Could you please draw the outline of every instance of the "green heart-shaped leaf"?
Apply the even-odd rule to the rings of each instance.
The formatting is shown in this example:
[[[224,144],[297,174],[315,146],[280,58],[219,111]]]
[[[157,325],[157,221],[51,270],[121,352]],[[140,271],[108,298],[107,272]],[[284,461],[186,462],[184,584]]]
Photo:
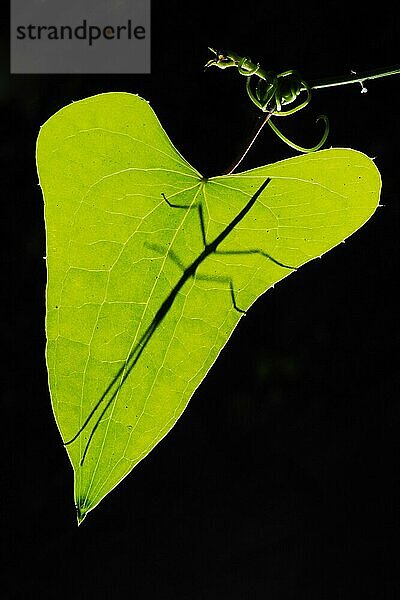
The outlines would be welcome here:
[[[37,145],[37,165],[45,202],[48,277],[46,329],[49,382],[55,416],[75,472],[75,495],[79,522],[144,458],[174,425],[226,342],[243,314],[260,295],[299,266],[331,249],[355,231],[373,214],[379,200],[380,176],[373,162],[361,153],[346,149],[332,149],[301,156],[238,174],[205,179],[176,151],[146,100],[127,93],[109,93],[91,97],[63,108],[42,126]]]

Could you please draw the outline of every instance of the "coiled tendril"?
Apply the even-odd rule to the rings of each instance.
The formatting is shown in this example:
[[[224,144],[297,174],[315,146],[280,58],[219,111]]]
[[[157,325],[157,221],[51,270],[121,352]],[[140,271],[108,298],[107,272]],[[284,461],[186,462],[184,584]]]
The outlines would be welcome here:
[[[239,73],[247,78],[246,83],[246,90],[253,103],[261,110],[275,117],[285,117],[293,114],[305,108],[311,102],[311,88],[296,70],[290,70],[277,74],[272,71],[266,71],[258,64],[253,63],[249,58],[241,57],[233,52],[227,51],[219,51],[209,48],[216,56],[208,61],[204,68],[215,66],[222,69],[230,67],[236,67]],[[329,121],[325,115],[320,115],[316,121],[323,120],[325,124],[325,129],[321,140],[311,148],[305,148],[296,144],[287,138],[268,117],[268,124],[279,138],[291,147],[302,152],[313,152],[322,147],[326,140],[329,132]],[[288,109],[283,108],[298,101],[295,105]]]

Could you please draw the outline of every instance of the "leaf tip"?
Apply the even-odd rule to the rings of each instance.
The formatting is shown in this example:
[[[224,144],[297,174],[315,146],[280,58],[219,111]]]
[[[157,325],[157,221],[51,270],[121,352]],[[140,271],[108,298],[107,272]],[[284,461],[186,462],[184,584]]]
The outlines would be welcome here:
[[[86,515],[80,516],[78,513],[77,517],[77,521],[78,527],[80,526],[85,518]]]
[[[86,507],[78,501],[75,507],[76,508],[78,527],[82,524],[88,513],[88,511]]]

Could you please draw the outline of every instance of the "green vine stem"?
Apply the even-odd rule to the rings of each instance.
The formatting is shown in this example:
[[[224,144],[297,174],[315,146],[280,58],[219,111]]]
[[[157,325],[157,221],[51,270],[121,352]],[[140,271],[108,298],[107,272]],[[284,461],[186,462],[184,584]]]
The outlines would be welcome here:
[[[289,140],[278,128],[271,118],[289,116],[304,108],[310,103],[312,90],[334,87],[352,84],[361,84],[363,94],[367,90],[364,85],[367,81],[400,74],[400,66],[398,65],[388,68],[378,69],[357,75],[354,71],[349,77],[335,77],[306,82],[296,70],[289,70],[279,74],[264,69],[257,63],[252,62],[248,57],[242,57],[233,51],[219,51],[209,48],[215,56],[205,64],[205,68],[215,66],[221,69],[236,67],[239,73],[246,78],[246,90],[249,97],[256,106],[266,114],[250,138],[243,152],[226,173],[231,174],[242,161],[260,133],[266,122],[280,139],[293,148],[301,152],[313,152],[322,147],[326,140],[329,132],[329,121],[325,115],[318,116],[317,121],[322,119],[325,124],[325,130],[319,142],[311,148],[305,148]]]
[[[363,73],[355,77],[356,73],[346,78],[340,77],[335,77],[322,79],[313,81],[309,83],[310,89],[314,90],[351,84],[360,84],[362,85],[367,81],[400,74],[400,66],[398,65],[389,68],[379,69]]]
[[[338,77],[324,78],[309,82],[308,86],[301,89],[305,90],[308,88],[312,90],[334,87],[351,84],[362,84],[367,81],[400,74],[400,65],[396,65],[391,67],[378,69],[362,73],[355,77],[356,73],[353,72],[349,77]],[[244,58],[237,54],[230,51],[224,52],[216,51],[210,47],[210,49],[218,58],[209,60],[204,67],[217,66],[222,69],[230,67],[238,67],[240,72],[243,70],[241,74],[256,75],[260,78],[267,81],[270,76],[272,71],[267,71],[258,64],[253,62],[248,58]]]

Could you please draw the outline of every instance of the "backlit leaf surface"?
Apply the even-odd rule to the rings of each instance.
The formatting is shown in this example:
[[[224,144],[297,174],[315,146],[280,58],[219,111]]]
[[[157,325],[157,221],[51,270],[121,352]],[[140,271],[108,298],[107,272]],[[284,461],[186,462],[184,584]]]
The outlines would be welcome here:
[[[204,179],[175,149],[146,100],[127,93],[106,93],[67,105],[42,126],[37,143],[37,161],[40,184],[44,195],[48,272],[46,321],[48,374],[53,409],[64,443],[72,439],[85,426],[73,442],[66,447],[75,472],[75,497],[79,522],[144,458],[174,425],[241,318],[239,309],[248,309],[259,296],[298,267],[337,245],[360,227],[373,213],[379,201],[380,176],[373,162],[363,154],[349,149],[332,149],[301,156],[234,175]],[[257,200],[217,248],[228,255],[211,252],[190,275],[186,270],[204,251],[199,205],[202,211],[206,243],[212,242],[232,222],[267,178],[272,179]],[[177,294],[170,296],[184,273],[187,277]],[[184,208],[169,207],[162,194],[173,204]],[[160,306],[168,308],[160,316]]]

